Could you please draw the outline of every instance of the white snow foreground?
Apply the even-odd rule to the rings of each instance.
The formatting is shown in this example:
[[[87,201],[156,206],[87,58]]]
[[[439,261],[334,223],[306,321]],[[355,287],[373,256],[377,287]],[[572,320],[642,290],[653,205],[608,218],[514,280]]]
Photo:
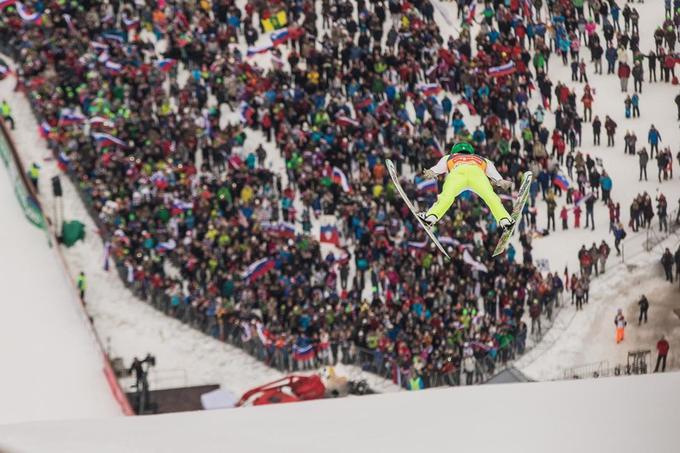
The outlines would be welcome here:
[[[104,358],[86,318],[77,303],[77,295],[63,272],[58,257],[49,247],[45,233],[31,225],[24,215],[15,196],[14,188],[4,164],[0,160],[0,204],[2,211],[0,218],[0,284],[3,293],[0,302],[0,356],[2,371],[0,375],[0,424],[53,419],[69,419],[120,415],[120,409],[112,395],[104,375]]]
[[[644,376],[525,384],[502,384],[386,394],[362,397],[257,407],[165,415],[81,421],[30,423],[0,427],[0,448],[4,452],[98,453],[121,452],[245,452],[436,452],[440,451],[550,453],[595,452],[645,452],[666,453],[677,452],[680,439],[676,428],[680,422],[680,391],[680,372]]]

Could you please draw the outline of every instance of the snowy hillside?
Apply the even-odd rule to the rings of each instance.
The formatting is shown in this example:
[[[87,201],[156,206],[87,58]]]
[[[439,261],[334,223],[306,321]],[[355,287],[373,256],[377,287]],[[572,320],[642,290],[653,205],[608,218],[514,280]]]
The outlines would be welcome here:
[[[63,272],[56,254],[50,249],[44,232],[34,227],[26,220],[17,200],[6,168],[0,159],[0,204],[3,210],[0,220],[0,285],[3,289],[3,296],[0,300],[0,356],[2,362],[0,377],[0,424],[39,420],[49,420],[113,416],[120,415],[120,409],[111,394],[103,373],[103,358],[86,318],[77,303],[77,296]]]

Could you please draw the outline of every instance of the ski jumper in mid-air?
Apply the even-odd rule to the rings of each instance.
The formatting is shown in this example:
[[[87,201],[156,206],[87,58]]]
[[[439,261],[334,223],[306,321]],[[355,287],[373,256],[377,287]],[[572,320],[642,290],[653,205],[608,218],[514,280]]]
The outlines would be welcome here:
[[[421,220],[431,227],[442,218],[460,193],[466,190],[470,190],[479,195],[489,208],[497,223],[505,231],[513,228],[514,222],[498,195],[494,191],[493,186],[508,190],[512,187],[512,182],[503,179],[491,161],[480,156],[474,155],[474,148],[468,143],[463,142],[453,145],[450,154],[442,157],[437,164],[423,172],[423,176],[427,179],[434,179],[439,175],[447,173],[442,190],[433,206],[428,211],[417,213]]]

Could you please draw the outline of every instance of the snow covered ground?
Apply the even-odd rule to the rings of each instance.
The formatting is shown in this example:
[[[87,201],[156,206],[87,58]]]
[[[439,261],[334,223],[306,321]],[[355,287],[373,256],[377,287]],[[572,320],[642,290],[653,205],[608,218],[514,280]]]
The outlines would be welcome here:
[[[536,347],[518,360],[515,365],[529,377],[538,380],[563,379],[565,369],[607,361],[606,369],[627,362],[627,352],[635,350],[652,350],[652,361],[656,360],[655,346],[661,335],[665,335],[671,346],[669,353],[667,368],[676,369],[680,367],[680,317],[676,311],[680,298],[677,284],[671,285],[658,278],[661,269],[656,252],[639,254],[624,265],[619,264],[591,283],[590,300],[583,310],[577,313],[571,305],[560,311],[553,327]],[[615,342],[614,318],[617,308],[622,308],[628,323],[625,340],[620,345]],[[642,294],[646,294],[650,302],[648,322],[638,326],[638,309],[637,302]],[[677,238],[672,238],[659,246],[678,244]]]
[[[69,422],[31,423],[0,427],[0,448],[10,453],[65,452],[71,453],[92,452],[167,453],[193,451],[212,452],[236,451],[240,453],[257,452],[412,452],[457,451],[473,452],[538,453],[606,452],[631,453],[647,452],[662,453],[677,453],[680,436],[676,428],[680,420],[680,391],[680,372],[661,375],[525,384],[505,384],[441,389],[281,405],[152,416]]]
[[[77,295],[62,271],[58,256],[49,248],[46,234],[28,222],[19,204],[6,167],[0,160],[0,204],[2,211],[0,219],[0,284],[4,294],[0,301],[0,357],[2,364],[0,375],[0,424],[32,421],[115,416],[120,414],[120,410],[109,389],[103,370],[103,357],[81,308],[77,304]]]

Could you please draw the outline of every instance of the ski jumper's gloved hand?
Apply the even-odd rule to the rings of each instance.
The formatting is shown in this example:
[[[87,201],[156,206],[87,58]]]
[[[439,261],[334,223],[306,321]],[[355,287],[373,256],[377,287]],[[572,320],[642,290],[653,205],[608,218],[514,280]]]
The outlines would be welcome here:
[[[438,176],[437,175],[432,169],[425,169],[422,173],[422,177],[425,179],[434,179]]]
[[[513,181],[503,180],[492,181],[492,185],[496,186],[495,187],[507,192],[511,191],[511,190],[513,186]]]

